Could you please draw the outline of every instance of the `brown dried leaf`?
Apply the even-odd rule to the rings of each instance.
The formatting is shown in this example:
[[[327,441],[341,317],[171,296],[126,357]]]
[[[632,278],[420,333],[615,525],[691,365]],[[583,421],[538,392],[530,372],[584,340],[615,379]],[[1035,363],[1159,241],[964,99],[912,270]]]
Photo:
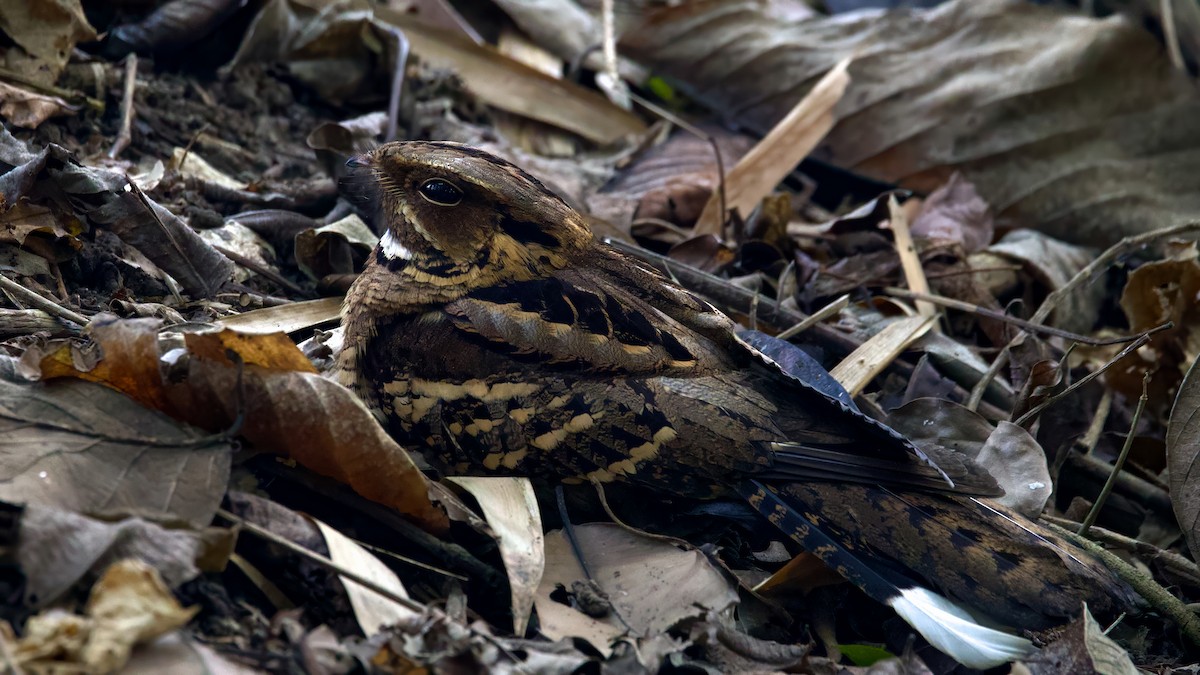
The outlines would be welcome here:
[[[955,172],[946,183],[931,194],[925,201],[920,212],[910,225],[913,236],[933,240],[940,243],[949,242],[961,245],[966,252],[974,252],[982,249],[991,243],[994,232],[994,222],[989,206],[980,196],[974,185]]]
[[[96,30],[89,24],[79,0],[43,0],[38,2],[5,2],[0,5],[0,28],[18,47],[6,49],[4,66],[41,85],[53,85],[66,66],[76,43],[96,40]]]
[[[777,22],[759,3],[746,0],[705,0],[663,9],[622,39],[625,52],[661,73],[682,81],[689,92],[722,114],[764,134],[787,113],[821,75],[844,57],[855,56],[849,72],[853,81],[836,112],[839,121],[823,145],[823,157],[837,165],[916,190],[933,191],[958,170],[971,181],[1004,222],[1036,228],[1067,240],[1103,244],[1155,227],[1191,220],[1200,208],[1200,188],[1186,178],[1200,171],[1200,116],[1193,114],[1200,96],[1187,74],[1173,68],[1158,40],[1134,22],[1116,15],[1101,21],[1013,0],[954,0],[933,9],[868,12],[796,22]]]
[[[168,382],[159,371],[158,322],[151,320],[115,320],[101,318],[90,325],[91,347],[59,343],[40,362],[42,378],[75,377],[106,383],[179,420],[219,434],[240,425],[238,433],[261,450],[289,457],[307,468],[347,484],[364,496],[394,508],[431,529],[439,530],[447,526],[446,515],[431,503],[426,480],[405,451],[397,445],[350,390],[319,376],[309,361],[284,334],[245,334],[230,330],[185,334],[186,363],[182,377],[175,375]]]

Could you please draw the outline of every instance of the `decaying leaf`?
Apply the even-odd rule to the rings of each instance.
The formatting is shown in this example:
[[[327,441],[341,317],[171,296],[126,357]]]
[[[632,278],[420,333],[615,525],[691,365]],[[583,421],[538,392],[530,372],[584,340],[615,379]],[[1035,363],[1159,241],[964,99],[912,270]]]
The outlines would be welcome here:
[[[1100,626],[1085,606],[1083,614],[1065,627],[1059,638],[1023,663],[1033,675],[1049,675],[1061,673],[1072,673],[1080,675],[1136,675],[1142,671],[1135,667],[1126,651],[1104,633],[1104,627]]]
[[[840,60],[853,55],[850,88],[836,112],[838,122],[823,145],[823,157],[836,165],[921,191],[933,191],[957,170],[973,183],[1004,224],[1033,227],[1068,241],[1105,244],[1152,227],[1189,221],[1200,208],[1200,190],[1183,179],[1200,169],[1200,117],[1193,114],[1200,95],[1186,74],[1172,67],[1161,44],[1135,22],[1119,15],[1097,20],[1018,0],[956,0],[928,10],[899,9],[882,14],[869,12],[795,22],[776,21],[766,4],[733,0],[689,2],[657,12],[621,40],[628,55],[681,82],[688,91],[723,115],[762,133],[784,116],[820,76]]]
[[[1200,555],[1200,371],[1197,367],[1198,360],[1193,363],[1180,386],[1171,414],[1166,437],[1166,445],[1171,501],[1188,545],[1194,556]]]
[[[607,654],[612,639],[626,631],[626,625],[640,635],[662,632],[682,619],[728,610],[737,602],[737,592],[728,580],[697,549],[683,549],[663,539],[636,533],[619,525],[598,523],[574,526],[574,534],[596,585],[612,606],[603,619],[587,615],[556,600],[556,589],[576,590],[577,604],[581,595],[593,593],[564,533],[557,530],[546,536],[546,569],[535,602],[543,632],[554,639],[570,636],[582,637]],[[595,615],[597,607],[593,604],[588,608]]]

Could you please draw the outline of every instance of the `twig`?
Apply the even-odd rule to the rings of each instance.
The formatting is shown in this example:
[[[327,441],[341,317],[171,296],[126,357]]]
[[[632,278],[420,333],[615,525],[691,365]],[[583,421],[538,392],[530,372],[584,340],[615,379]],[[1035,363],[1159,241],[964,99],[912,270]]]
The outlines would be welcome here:
[[[217,245],[213,245],[214,249],[234,262],[296,294],[306,298],[311,296],[311,293],[278,273],[262,265],[250,258],[230,249]]]
[[[242,518],[224,509],[218,509],[217,514],[253,534],[306,559],[322,568],[360,585],[387,599],[415,612],[422,613],[427,612],[427,607],[423,604],[398,594],[355,572],[340,566],[328,558]]]
[[[1181,225],[1158,229],[1138,235],[1127,237],[1110,247],[1059,288],[1048,295],[1028,322],[1041,325],[1061,300],[1073,292],[1080,286],[1089,282],[1103,270],[1108,268],[1115,260],[1128,253],[1161,239],[1200,231],[1200,220]],[[990,382],[1006,364],[1012,347],[1023,337],[1024,333],[1018,333],[997,356],[992,366],[985,375],[974,387],[966,403],[966,407],[972,410],[977,409]]]
[[[125,149],[130,145],[132,138],[132,124],[134,113],[134,99],[138,61],[136,54],[130,52],[125,59],[125,69],[122,100],[121,105],[121,124],[119,132],[108,154],[109,159],[114,159]]]
[[[1092,540],[1139,555],[1153,562],[1161,563],[1163,568],[1200,584],[1200,566],[1182,555],[1098,526],[1094,526],[1089,529],[1087,537]],[[1069,519],[1043,514],[1038,518],[1070,531],[1076,530],[1080,524]]]
[[[1094,556],[1145,599],[1149,602],[1152,607],[1175,622],[1183,636],[1192,644],[1200,647],[1200,618],[1188,609],[1181,600],[1173,595],[1151,578],[1141,572],[1118,556],[1092,541],[1054,523],[1043,520],[1042,525]]]
[[[388,108],[387,124],[384,139],[386,143],[396,140],[398,136],[400,103],[405,83],[407,65],[410,49],[410,44],[403,30],[394,26],[389,26],[387,31],[395,37],[397,44],[397,53],[390,94]]]
[[[888,194],[889,221],[894,238],[894,246],[900,261],[906,282],[915,295],[930,295],[930,289],[912,238],[907,217],[894,194]],[[921,316],[935,316],[937,312],[935,305],[924,299],[916,299],[916,309]]]
[[[1129,430],[1121,451],[1100,493],[1094,502],[1089,512],[1080,526],[1078,532],[1082,536],[1087,536],[1088,530],[1095,522],[1108,497],[1111,493],[1117,477],[1128,457],[1134,437],[1136,428],[1148,399],[1148,383],[1152,374],[1148,371],[1143,375],[1142,392],[1132,417]]]
[[[927,301],[934,304],[984,317],[1017,326],[1028,332],[1053,336],[1091,346],[1101,346],[1126,343],[1140,339],[1141,333],[1113,338],[1099,339],[1090,337],[1053,327],[1030,322],[1004,313],[943,296],[926,293],[920,293],[897,287],[884,287],[883,292],[894,296],[921,301]]]
[[[58,317],[82,327],[88,325],[88,318],[62,306],[19,284],[0,274],[0,288],[18,297],[26,303],[49,314]]]
[[[803,332],[812,326],[841,311],[848,306],[850,296],[846,294],[829,303],[805,319],[780,333],[776,336],[778,339],[787,340]]]
[[[719,146],[715,137],[707,133],[670,111],[630,91],[629,95],[632,100],[646,108],[659,117],[666,120],[708,142],[713,150],[718,175],[717,190],[717,195],[720,212],[723,214],[727,213],[726,182],[726,174]]]
[[[0,67],[0,79],[11,81],[38,92],[58,97],[68,101],[82,102],[95,111],[102,113],[106,107],[103,101],[88,96],[79,91],[71,90],[39,83],[15,71]]]
[[[1169,321],[1144,333],[1136,340],[1128,345],[1112,359],[1099,368],[1076,381],[1055,396],[1049,398],[1025,413],[1014,422],[1016,425],[1024,427],[1031,419],[1045,409],[1101,375],[1118,362],[1135,351],[1148,342],[1151,336],[1156,333],[1174,327],[1173,323]]]
[[[1173,0],[1160,0],[1161,22],[1164,36],[1164,40],[1173,68],[1186,74],[1187,70],[1180,44],[1174,15]]]

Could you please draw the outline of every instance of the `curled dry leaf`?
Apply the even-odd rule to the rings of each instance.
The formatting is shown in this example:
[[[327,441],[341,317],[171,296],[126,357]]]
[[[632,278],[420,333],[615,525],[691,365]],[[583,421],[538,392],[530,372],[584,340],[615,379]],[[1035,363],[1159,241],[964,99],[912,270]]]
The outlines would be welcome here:
[[[523,635],[545,567],[545,550],[541,518],[533,488],[528,478],[518,477],[484,477],[462,476],[445,479],[460,486],[476,499],[498,544],[508,575],[511,590],[514,632],[518,636]]]
[[[61,208],[59,202],[37,197],[48,194],[62,194],[71,211],[63,216],[78,217],[112,232],[174,278],[187,293],[208,298],[231,278],[233,264],[209,245],[181,219],[131,186],[129,179],[122,173],[83,165],[76,161],[67,149],[52,143],[36,154],[29,153],[24,144],[4,129],[0,129],[0,209],[8,209],[24,198],[54,208]]]
[[[838,61],[852,55],[851,85],[835,112],[838,122],[818,152],[835,165],[920,191],[933,191],[957,170],[970,180],[1005,223],[1034,227],[1067,240],[1103,244],[1155,227],[1190,220],[1200,208],[1200,188],[1184,179],[1200,169],[1200,117],[1194,114],[1200,95],[1186,73],[1175,70],[1158,40],[1134,21],[1118,15],[1099,20],[1015,0],[955,0],[928,10],[900,9],[782,23],[771,16],[766,3],[737,0],[701,0],[663,9],[622,38],[624,52],[660,73],[681,81],[686,90],[725,116],[764,134]]]
[[[110,318],[94,320],[88,331],[97,352],[85,352],[72,343],[57,343],[42,354],[27,352],[26,367],[36,358],[43,378],[74,377],[102,382],[174,418],[218,434],[239,427],[238,433],[261,450],[287,456],[309,469],[344,482],[364,496],[394,508],[428,528],[441,531],[447,524],[446,515],[429,501],[427,481],[404,450],[397,445],[357,398],[343,387],[318,375],[308,360],[284,334],[245,334],[229,330],[184,335],[186,357],[175,360],[181,373],[166,379],[160,372],[157,323],[152,320],[115,321]]]
[[[1031,518],[1037,518],[1053,490],[1045,455],[1041,447],[1029,433],[1017,425],[1005,422],[994,425],[977,413],[957,404],[941,399],[921,398],[912,401],[891,412],[887,420],[890,425],[919,445],[933,443],[961,452],[987,469],[1005,491],[1005,495],[996,501]]]
[[[134,646],[174,631],[188,623],[200,608],[182,608],[153,568],[129,558],[111,565],[93,587],[86,608],[86,616],[75,616],[59,610],[51,610],[30,619],[20,640],[16,644],[11,656],[17,665],[34,672],[47,672],[70,665],[82,672],[110,673],[121,669],[129,659]]]

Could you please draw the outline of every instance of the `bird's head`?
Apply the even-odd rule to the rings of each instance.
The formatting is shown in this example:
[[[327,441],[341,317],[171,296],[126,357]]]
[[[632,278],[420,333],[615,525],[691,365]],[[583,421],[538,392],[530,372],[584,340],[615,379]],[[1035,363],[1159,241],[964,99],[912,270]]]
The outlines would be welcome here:
[[[509,162],[468,146],[444,142],[393,142],[350,160],[349,165],[366,169],[378,183],[381,211],[386,227],[379,249],[380,263],[409,264],[424,270],[486,270],[491,283],[505,278],[530,278],[565,265],[571,256],[591,242],[591,234],[581,216],[535,178]]]

